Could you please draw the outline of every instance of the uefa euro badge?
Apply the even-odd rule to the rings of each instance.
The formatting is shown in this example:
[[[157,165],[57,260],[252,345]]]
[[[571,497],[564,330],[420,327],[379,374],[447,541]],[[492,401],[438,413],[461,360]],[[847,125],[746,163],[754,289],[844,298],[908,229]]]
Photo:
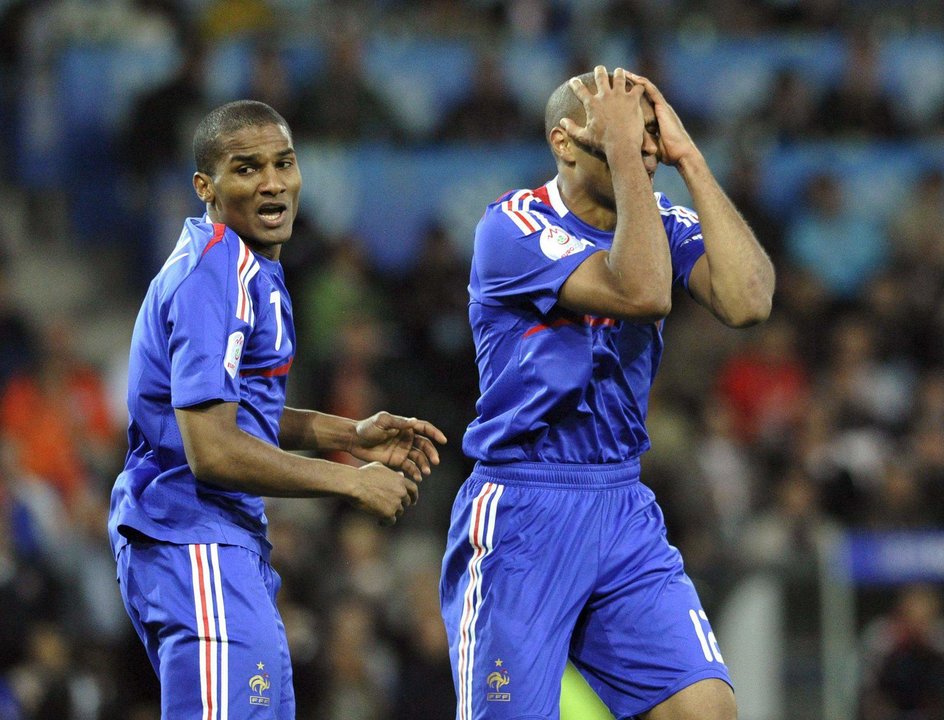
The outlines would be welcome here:
[[[249,686],[252,692],[249,698],[250,705],[267,706],[270,704],[270,698],[264,694],[270,687],[269,674],[264,672],[253,675],[249,680]],[[264,664],[260,661],[257,665],[258,670],[264,670]]]
[[[503,662],[500,658],[495,661],[495,666],[501,668],[490,673],[487,678],[487,684],[492,690],[487,693],[487,701],[499,701],[506,702],[511,700],[511,694],[508,692],[502,692],[501,689],[511,682],[508,670],[502,667]]]

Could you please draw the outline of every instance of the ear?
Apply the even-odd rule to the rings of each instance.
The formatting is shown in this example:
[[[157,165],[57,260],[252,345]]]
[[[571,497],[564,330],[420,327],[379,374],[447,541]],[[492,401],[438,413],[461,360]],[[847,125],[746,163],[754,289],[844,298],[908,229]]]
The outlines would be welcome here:
[[[215,189],[212,178],[205,173],[199,172],[195,172],[193,176],[193,186],[197,195],[201,202],[208,204],[212,204],[215,199]]]
[[[567,165],[572,165],[576,162],[575,153],[576,147],[568,133],[560,126],[553,127],[548,136],[548,141],[553,153],[557,159]]]

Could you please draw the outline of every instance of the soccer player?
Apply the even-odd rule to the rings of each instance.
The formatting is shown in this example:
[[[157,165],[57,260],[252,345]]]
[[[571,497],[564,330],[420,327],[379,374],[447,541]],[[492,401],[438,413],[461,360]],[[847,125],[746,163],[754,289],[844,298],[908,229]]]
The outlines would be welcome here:
[[[108,528],[124,603],[160,680],[163,718],[295,718],[292,672],[285,632],[275,601],[280,581],[270,564],[263,497],[341,497],[390,525],[417,499],[419,482],[439,460],[434,442],[446,442],[442,432],[426,421],[380,413],[361,421],[285,407],[285,385],[295,352],[292,307],[279,260],[281,246],[290,239],[302,183],[289,128],[280,114],[261,102],[239,101],[212,110],[200,123],[194,136],[194,189],[206,208],[206,216],[185,221],[179,241],[148,289],[133,331],[129,370],[129,453],[113,490]],[[344,451],[368,463],[359,468],[293,454],[285,450]]]
[[[481,396],[464,440],[464,451],[478,462],[454,503],[440,589],[461,720],[489,718],[558,719],[562,675],[568,657],[616,718],[733,720],[737,709],[720,649],[677,550],[667,542],[663,517],[651,491],[639,480],[640,456],[649,446],[645,425],[649,391],[662,353],[661,325],[670,308],[672,285],[681,285],[727,326],[748,326],[769,316],[774,283],[774,269],[747,225],[727,198],[671,106],[651,81],[618,68],[611,75],[602,66],[564,83],[549,97],[545,132],[559,174],[541,188],[509,192],[488,207],[476,230],[470,289],[470,318],[477,350]],[[697,213],[653,192],[652,179],[659,162],[676,167],[692,196]]]

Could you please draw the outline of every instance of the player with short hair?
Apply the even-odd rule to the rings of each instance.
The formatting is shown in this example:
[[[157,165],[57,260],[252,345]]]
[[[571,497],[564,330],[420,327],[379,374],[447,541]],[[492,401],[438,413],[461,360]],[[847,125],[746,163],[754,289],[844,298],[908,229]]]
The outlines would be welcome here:
[[[296,350],[291,304],[279,258],[282,245],[290,239],[302,183],[289,126],[275,110],[260,102],[238,101],[215,109],[202,120],[194,136],[194,189],[206,208],[205,217],[187,219],[177,244],[150,286],[134,326],[129,365],[129,453],[113,489],[108,527],[124,603],[161,682],[162,718],[294,718],[295,708],[291,666],[284,629],[275,601],[280,581],[270,564],[263,496],[343,498],[390,525],[418,498],[418,484],[439,460],[434,442],[446,442],[442,433],[429,422],[382,413],[360,421],[285,406],[286,381]],[[294,454],[285,450],[345,451],[368,464],[359,468]]]
[[[568,657],[616,717],[655,720],[732,720],[737,713],[729,675],[707,618],[677,550],[667,542],[662,514],[650,489],[639,481],[640,455],[650,447],[645,425],[649,392],[663,349],[661,326],[670,309],[672,287],[680,285],[724,323],[735,328],[756,323],[770,315],[774,269],[748,226],[727,198],[671,106],[651,81],[618,68],[610,75],[601,67],[563,84],[549,98],[546,115],[547,137],[559,174],[539,189],[508,192],[488,207],[476,230],[470,286],[470,318],[477,350],[481,395],[463,449],[477,463],[454,503],[440,589],[461,719],[558,719],[562,675]],[[699,212],[674,205],[651,186],[658,161],[677,168]]]

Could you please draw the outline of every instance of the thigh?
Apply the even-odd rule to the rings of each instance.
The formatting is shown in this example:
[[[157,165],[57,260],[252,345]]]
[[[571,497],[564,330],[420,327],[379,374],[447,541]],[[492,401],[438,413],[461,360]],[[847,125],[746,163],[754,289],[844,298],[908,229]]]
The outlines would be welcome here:
[[[732,688],[726,683],[718,679],[704,679],[686,687],[641,716],[642,720],[737,720],[737,708]]]
[[[571,630],[592,585],[593,562],[584,562],[585,546],[578,528],[581,510],[575,509],[567,491],[468,481],[459,494],[454,507],[440,587],[443,616],[447,631],[458,704],[458,720],[489,718],[551,719],[559,716],[560,680],[564,669]]]
[[[680,553],[666,539],[663,517],[650,490],[641,483],[628,489],[602,520],[611,539],[600,581],[577,625],[571,645],[571,660],[617,717],[635,716],[649,710],[689,686],[707,678],[715,678],[730,684],[729,675],[713,632],[694,585],[685,573]]]
[[[291,677],[284,632],[274,601],[278,587],[277,577],[259,556],[241,547],[224,545],[174,545],[162,543],[134,543],[123,549],[119,559],[119,573],[127,608],[161,682],[163,718],[293,718],[293,703],[283,712],[286,683],[291,696]]]

